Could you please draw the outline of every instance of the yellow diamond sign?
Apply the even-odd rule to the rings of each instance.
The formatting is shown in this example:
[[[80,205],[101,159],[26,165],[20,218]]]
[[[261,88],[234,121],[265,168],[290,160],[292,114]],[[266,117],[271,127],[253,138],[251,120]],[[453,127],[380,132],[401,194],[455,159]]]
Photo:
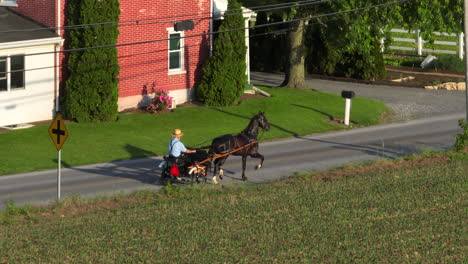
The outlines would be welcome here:
[[[69,134],[64,122],[62,116],[58,111],[53,121],[49,128],[49,133],[53,142],[59,151],[66,140]]]

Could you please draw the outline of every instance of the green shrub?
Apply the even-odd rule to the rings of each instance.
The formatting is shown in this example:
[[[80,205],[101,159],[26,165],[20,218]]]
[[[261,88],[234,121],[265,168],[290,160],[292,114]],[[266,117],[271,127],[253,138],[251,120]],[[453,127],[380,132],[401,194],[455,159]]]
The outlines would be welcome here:
[[[66,82],[65,95],[63,99],[63,113],[67,119],[75,120],[80,122],[103,121],[113,121],[117,119],[118,109],[117,103],[118,97],[118,81],[119,67],[116,47],[105,48],[77,51],[70,53],[67,64],[68,66],[69,76]],[[83,0],[81,1],[70,1],[68,8],[68,17],[67,24],[70,26],[82,24],[97,23],[119,20],[120,9],[118,0],[97,1],[93,0]],[[97,46],[116,45],[119,32],[117,25],[105,25],[85,27],[69,31],[68,36],[69,42],[66,48],[71,49]]]
[[[399,66],[416,67],[420,67],[421,64],[424,59],[424,58],[417,57],[411,56],[392,56],[386,55],[388,56],[384,56],[384,65]]]
[[[370,47],[366,49],[359,46],[353,47],[348,47],[349,43],[343,38],[342,24],[338,21],[332,21],[325,25],[319,24],[307,30],[305,35],[305,39],[307,50],[306,63],[306,68],[308,73],[313,73],[336,76],[342,76],[368,80],[383,79],[386,75],[386,73],[383,55],[380,49],[380,43],[374,35],[363,37]]]
[[[29,215],[29,211],[27,207],[22,208],[17,206],[13,200],[10,199],[4,202],[5,206],[5,212],[4,214],[8,216],[14,216],[25,215],[25,216]]]
[[[290,26],[287,24],[278,24],[280,25],[267,26],[251,29],[250,35],[254,36],[250,40],[250,65],[252,70],[264,72],[283,72],[288,62],[288,40],[288,36],[285,31],[281,32],[280,30],[286,30]],[[264,11],[258,12],[255,24],[256,26],[274,23],[277,22],[283,22],[284,18],[278,13],[268,14]]]
[[[378,41],[371,41],[372,47],[369,54],[356,49],[353,53],[348,53],[344,54],[342,60],[337,66],[337,74],[359,79],[370,80],[383,79],[386,75],[386,71],[382,52],[380,51],[380,47]]]
[[[246,56],[245,34],[243,30],[228,31],[231,29],[244,28],[244,20],[241,12],[236,13],[238,14],[226,16],[221,25],[218,31],[227,31],[220,33],[214,43],[214,47],[213,56],[209,58],[206,64],[203,68],[203,74],[202,79],[196,89],[197,98],[201,102],[207,105],[214,106],[228,106],[236,104],[238,100],[243,93],[247,81],[245,60]],[[235,9],[240,10],[241,6],[236,0],[229,1],[228,9],[233,10]]]
[[[335,48],[339,45],[336,40],[340,37],[333,31],[329,32],[324,28],[320,26],[315,26],[311,27],[306,27],[305,40],[307,52],[305,62],[305,66],[308,73],[314,73],[326,75],[335,75],[336,70],[336,66],[341,59],[342,53],[339,49]],[[330,21],[330,26],[336,26],[334,21]]]
[[[433,69],[447,71],[465,72],[465,65],[464,61],[460,59],[456,56],[450,55],[437,55],[437,59],[432,61],[429,65],[428,68]]]
[[[464,133],[455,135],[455,139],[456,141],[454,146],[456,151],[460,152],[464,150],[466,145],[468,141],[468,125],[466,121],[467,120],[461,119],[458,122],[460,127],[463,129],[463,132]]]

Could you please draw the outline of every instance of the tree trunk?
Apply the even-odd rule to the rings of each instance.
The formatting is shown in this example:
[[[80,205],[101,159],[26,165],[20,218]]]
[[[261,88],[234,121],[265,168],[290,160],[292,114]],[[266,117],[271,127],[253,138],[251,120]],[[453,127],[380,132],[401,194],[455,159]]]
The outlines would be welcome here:
[[[304,39],[304,20],[299,20],[301,21],[295,22],[296,26],[294,30],[290,34],[290,53],[288,67],[286,68],[285,79],[281,85],[283,87],[306,89],[307,85],[305,81],[305,69],[304,64],[305,60]]]

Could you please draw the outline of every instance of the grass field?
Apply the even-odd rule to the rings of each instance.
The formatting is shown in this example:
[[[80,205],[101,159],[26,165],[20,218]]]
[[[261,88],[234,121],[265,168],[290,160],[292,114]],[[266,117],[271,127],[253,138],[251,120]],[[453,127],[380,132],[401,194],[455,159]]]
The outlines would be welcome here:
[[[261,186],[207,186],[188,188],[167,187],[163,192],[142,191],[130,196],[117,196],[96,201],[70,200],[55,208],[49,209],[18,211],[13,207],[0,217],[0,263],[376,263],[464,263],[468,257],[466,229],[467,223],[468,155],[459,153],[457,159],[451,159],[444,155],[414,158],[392,162],[378,162],[368,166],[350,167],[309,175],[302,175],[283,181]]]
[[[344,111],[344,100],[341,96],[317,91],[296,90],[287,88],[274,88],[260,87],[272,95],[271,98],[259,98],[246,101],[239,106],[218,108],[208,107],[180,107],[170,113],[156,114],[120,114],[118,122],[98,123],[68,123],[67,127],[70,135],[62,149],[62,158],[63,166],[73,166],[162,155],[166,155],[168,142],[174,128],[181,128],[185,134],[183,141],[185,145],[194,147],[209,145],[212,139],[223,134],[236,134],[246,127],[251,117],[260,111],[264,111],[271,125],[271,130],[261,135],[260,140],[268,140],[335,130],[343,128],[328,122],[330,116],[343,119]],[[48,133],[49,124],[21,130],[17,130],[0,134],[0,161],[0,175],[56,168],[57,152]],[[351,113],[351,121],[361,126],[377,124],[386,108],[384,104],[374,100],[362,98],[354,98]]]

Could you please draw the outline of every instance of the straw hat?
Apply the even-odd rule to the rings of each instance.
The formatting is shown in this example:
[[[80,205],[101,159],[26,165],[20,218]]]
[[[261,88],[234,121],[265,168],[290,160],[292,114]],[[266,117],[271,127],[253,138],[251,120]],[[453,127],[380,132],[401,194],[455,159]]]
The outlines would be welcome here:
[[[174,129],[174,132],[171,134],[174,136],[178,136],[178,135],[182,136],[183,134],[181,130],[179,129]]]

